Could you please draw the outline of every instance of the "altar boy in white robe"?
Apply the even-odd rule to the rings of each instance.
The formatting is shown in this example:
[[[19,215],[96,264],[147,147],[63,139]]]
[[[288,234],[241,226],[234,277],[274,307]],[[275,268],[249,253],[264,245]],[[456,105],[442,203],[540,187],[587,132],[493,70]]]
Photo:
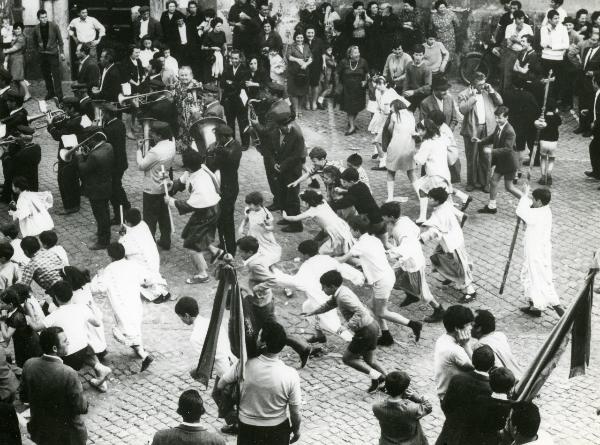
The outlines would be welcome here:
[[[473,284],[472,270],[469,257],[465,247],[463,232],[456,217],[454,208],[448,197],[448,192],[443,188],[437,187],[430,190],[428,195],[434,207],[431,217],[422,224],[427,229],[419,236],[423,242],[434,241],[438,243],[434,253],[431,257],[432,268],[444,278],[441,284],[448,285],[454,283],[455,287],[463,292],[461,303],[469,303],[477,297]]]
[[[324,293],[320,281],[320,276],[327,271],[336,270],[340,272],[343,277],[357,286],[364,284],[364,275],[358,270],[347,264],[342,264],[330,256],[319,254],[319,243],[314,240],[304,240],[297,247],[304,260],[295,275],[289,275],[275,269],[273,271],[277,285],[295,290],[304,293],[307,298],[302,305],[302,312],[306,313],[311,312],[332,298]],[[328,340],[323,330],[340,335],[345,341],[351,341],[353,333],[342,327],[337,311],[330,311],[315,316],[315,333],[307,339],[307,343],[324,343]]]
[[[529,187],[527,184],[516,209],[517,216],[525,222],[524,249],[524,257],[521,275],[526,300],[529,302],[529,306],[521,308],[522,312],[534,317],[540,317],[542,312],[546,307],[551,306],[560,317],[564,312],[553,284],[552,269],[552,243],[551,239],[552,221],[552,213],[549,205],[551,198],[550,189],[542,188],[535,189],[532,193],[532,198],[529,198]]]
[[[126,258],[136,263],[145,270],[146,274],[150,277],[150,286],[141,290],[143,297],[156,304],[172,300],[169,292],[167,283],[160,273],[160,258],[156,243],[147,225],[142,219],[140,211],[134,208],[125,211],[124,220],[125,225],[119,243],[124,246]]]
[[[92,291],[106,294],[111,305],[115,319],[115,325],[113,329],[113,335],[116,340],[132,348],[138,356],[142,359],[141,372],[145,371],[155,359],[144,349],[142,337],[143,305],[140,297],[143,284],[147,287],[150,278],[138,264],[125,258],[125,249],[122,244],[114,242],[109,245],[107,250],[112,262],[102,270],[92,281]]]

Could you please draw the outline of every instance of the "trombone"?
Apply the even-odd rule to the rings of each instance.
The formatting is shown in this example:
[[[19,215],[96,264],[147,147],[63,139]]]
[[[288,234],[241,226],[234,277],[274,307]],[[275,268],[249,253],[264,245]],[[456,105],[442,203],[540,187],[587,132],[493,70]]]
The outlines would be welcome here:
[[[37,121],[39,119],[46,117],[46,113],[41,113],[39,114],[34,115],[30,116],[27,116],[27,122],[28,126],[31,122]],[[8,116],[0,120],[0,123],[4,124],[11,121],[13,118],[14,120],[13,116]],[[42,125],[35,125],[34,128],[36,129],[40,129],[46,127],[47,123],[48,122],[43,122]]]
[[[147,93],[140,94],[127,96],[121,93],[118,96],[118,102],[114,105],[127,106],[126,102],[131,101],[133,105],[137,108],[149,105],[171,97],[172,96],[172,92],[168,90],[160,90]],[[158,95],[160,96],[156,98],[152,97]]]
[[[67,149],[61,149],[59,153],[59,157],[65,162],[70,162],[72,159],[74,154],[78,152],[86,156],[90,153],[102,143],[108,141],[106,136],[102,131],[97,131],[74,147]]]

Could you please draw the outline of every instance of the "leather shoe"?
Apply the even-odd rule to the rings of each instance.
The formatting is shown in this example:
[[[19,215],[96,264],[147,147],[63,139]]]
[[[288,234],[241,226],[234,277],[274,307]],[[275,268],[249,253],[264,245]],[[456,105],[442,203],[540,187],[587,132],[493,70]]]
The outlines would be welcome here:
[[[298,233],[303,231],[303,227],[302,226],[290,225],[285,226],[287,227],[282,228],[282,232],[289,233]]]
[[[470,195],[465,202],[463,204],[460,211],[465,212],[469,205],[473,200],[473,199]]]
[[[76,213],[81,209],[78,207],[75,208],[65,209],[61,212],[59,212],[59,215],[67,215],[75,213]]]
[[[595,179],[600,179],[600,176],[593,171],[585,171],[584,174],[588,177]]]
[[[405,307],[417,302],[421,300],[416,296],[412,294],[407,293],[406,296],[406,298],[400,303],[400,307]]]
[[[478,210],[477,212],[481,214],[495,214],[497,213],[497,209],[492,209],[487,206],[487,205],[483,208]]]
[[[103,250],[107,249],[108,245],[109,244],[104,244],[96,243],[91,246],[89,246],[89,250],[97,251],[98,250]]]

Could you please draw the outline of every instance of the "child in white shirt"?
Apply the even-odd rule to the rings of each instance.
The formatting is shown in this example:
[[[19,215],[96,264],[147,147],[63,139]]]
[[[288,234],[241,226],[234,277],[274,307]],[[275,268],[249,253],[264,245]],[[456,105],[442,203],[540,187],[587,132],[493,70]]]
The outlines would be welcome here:
[[[57,246],[58,238],[56,234],[53,230],[47,230],[38,235],[43,248],[46,250],[53,252],[58,255],[63,263],[63,267],[70,265],[67,253],[65,249],[62,246],[58,245]]]
[[[50,230],[54,228],[54,224],[47,210],[53,206],[53,199],[50,192],[37,192],[29,191],[29,185],[26,179],[22,177],[17,177],[13,179],[12,188],[14,194],[18,196],[16,204],[11,203],[9,213],[12,218],[19,221],[20,230],[23,236],[37,236],[42,232],[46,230]]]
[[[264,207],[264,198],[260,192],[252,192],[245,196],[245,202],[247,206],[245,210],[245,216],[239,228],[239,233],[240,237],[247,236],[252,236],[258,240],[260,254],[268,257],[271,264],[274,264],[281,260],[282,249],[276,240],[273,233],[273,217],[270,211]]]

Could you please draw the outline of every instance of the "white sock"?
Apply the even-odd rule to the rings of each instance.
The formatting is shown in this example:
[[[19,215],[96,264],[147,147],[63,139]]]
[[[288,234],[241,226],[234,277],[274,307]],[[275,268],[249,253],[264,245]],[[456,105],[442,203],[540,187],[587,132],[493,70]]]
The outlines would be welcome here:
[[[374,369],[372,369],[369,371],[369,375],[372,380],[380,379],[378,378],[381,377],[382,374],[378,371]]]
[[[418,198],[420,199],[419,189],[416,181],[414,182],[411,183],[411,184],[414,190],[417,195]]]
[[[495,200],[490,199],[488,204],[488,208],[492,209],[496,209],[497,207],[497,201]]]
[[[394,196],[394,181],[388,181],[386,182],[387,186],[387,200],[389,201],[393,200]]]
[[[379,167],[385,167],[386,165],[386,155],[384,152],[383,156],[380,156],[379,161]]]
[[[373,154],[378,154],[378,150],[376,145],[374,145],[373,152]]]
[[[459,190],[454,190],[454,194],[458,199],[464,203],[465,202],[466,202],[469,196],[465,193]]]
[[[325,99],[321,96],[319,96],[317,100],[317,101],[319,104],[323,104],[324,100]]]
[[[427,219],[428,199],[429,198],[419,198],[420,210],[418,221],[424,221]]]

